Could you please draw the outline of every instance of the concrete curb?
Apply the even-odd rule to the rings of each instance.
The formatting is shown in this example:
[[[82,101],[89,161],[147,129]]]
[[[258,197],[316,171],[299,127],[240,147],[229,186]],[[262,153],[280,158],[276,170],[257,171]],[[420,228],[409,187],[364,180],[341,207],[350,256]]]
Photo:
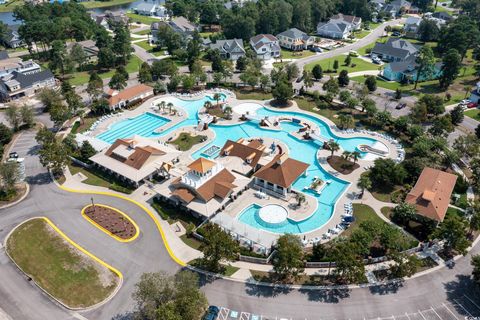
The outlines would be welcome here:
[[[29,184],[25,182],[26,187],[26,191],[25,192],[22,196],[22,197],[15,201],[16,202],[10,203],[0,207],[0,210],[8,208],[16,205],[25,199],[28,195],[30,191],[30,186]]]
[[[25,220],[13,228],[6,236],[3,244],[5,253],[13,264],[27,277],[34,283],[36,287],[49,297],[56,303],[68,310],[75,311],[87,311],[95,309],[105,304],[111,300],[117,293],[123,285],[123,275],[117,270],[107,264],[86,250],[82,248],[83,250],[78,249],[80,246],[74,242],[59,230],[49,219],[45,217],[37,216]],[[59,236],[64,239],[77,249],[89,257],[97,263],[99,263],[107,268],[111,271],[117,274],[119,280],[117,285],[115,289],[108,297],[96,304],[85,308],[77,308],[71,307],[67,305],[55,297],[47,291],[38,283],[27,273],[18,265],[8,252],[7,247],[7,242],[12,233],[19,227],[25,223],[35,219],[41,219],[47,222],[47,223],[57,234]]]

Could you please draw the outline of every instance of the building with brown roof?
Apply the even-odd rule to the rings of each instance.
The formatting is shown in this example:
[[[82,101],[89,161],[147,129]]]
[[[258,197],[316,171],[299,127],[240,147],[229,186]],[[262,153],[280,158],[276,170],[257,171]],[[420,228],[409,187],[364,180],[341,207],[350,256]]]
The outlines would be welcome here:
[[[447,173],[433,168],[425,167],[423,170],[414,187],[408,194],[404,202],[406,202],[416,206],[417,214],[441,223],[444,219],[450,202],[450,198],[456,182],[457,176],[453,174]]]
[[[112,90],[108,90],[105,94],[107,97],[110,109],[113,110],[125,107],[141,101],[146,99],[154,95],[153,88],[149,86],[143,84],[139,84],[120,91]]]
[[[152,140],[138,136],[125,139],[118,139],[107,149],[91,157],[90,159],[96,167],[115,175],[129,184],[137,186],[146,179],[149,179],[156,175],[161,175],[168,178],[169,171],[173,166],[173,161],[182,153],[172,148],[161,144]]]
[[[264,153],[266,146],[257,139],[250,140],[246,140],[242,138],[236,141],[227,140],[220,152],[220,157],[239,157],[242,161],[241,167],[235,168],[233,170],[245,175],[253,171],[255,172],[259,167],[259,162]]]
[[[288,156],[285,152],[274,157],[274,159],[254,173],[255,181],[254,179],[255,186],[263,191],[266,191],[276,196],[282,197],[286,197],[291,190],[292,185],[300,176],[304,174],[309,166],[308,164],[288,157]]]

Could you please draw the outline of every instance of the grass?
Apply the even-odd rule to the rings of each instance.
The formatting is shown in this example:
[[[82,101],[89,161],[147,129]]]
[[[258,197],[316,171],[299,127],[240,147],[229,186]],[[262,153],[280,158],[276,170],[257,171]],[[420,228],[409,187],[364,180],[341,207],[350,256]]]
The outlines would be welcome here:
[[[127,16],[134,22],[139,22],[143,24],[149,25],[155,22],[158,22],[162,20],[146,16],[140,15],[133,13],[127,13]]]
[[[475,120],[480,121],[480,109],[478,109],[474,108],[476,109],[471,109],[464,112],[465,116],[467,116]]]
[[[349,228],[342,232],[342,236],[349,237],[354,230],[358,229],[361,223],[368,220],[380,222],[385,223],[376,213],[373,208],[367,205],[363,204],[359,204],[355,203],[357,204],[353,204],[353,214],[356,220],[351,224]]]
[[[145,40],[143,41],[135,42],[134,44],[142,48],[152,55],[159,56],[163,55],[163,50],[159,50],[155,51],[156,47],[155,45],[153,46],[147,41],[149,40]]]
[[[113,178],[108,177],[102,172],[98,170],[84,168],[73,163],[70,163],[68,166],[71,173],[73,175],[80,173],[87,177],[82,183],[95,186],[103,187],[120,192],[128,194],[134,190],[120,185],[120,183],[116,183]]]
[[[100,302],[109,296],[116,286],[118,280],[114,274],[88,257],[83,255],[70,245],[60,236],[42,219],[36,219],[25,222],[12,233],[7,242],[7,252],[26,274],[30,275],[44,290],[70,307],[88,307]],[[107,285],[102,283],[107,280]]]
[[[6,3],[1,5],[0,6],[0,12],[13,12],[15,7],[24,5],[24,1],[22,0],[11,0]]]
[[[202,242],[193,237],[189,237],[185,234],[181,236],[180,235],[180,239],[186,244],[192,248],[199,251],[202,244]]]
[[[200,135],[192,136],[190,133],[182,132],[177,139],[174,140],[170,142],[172,144],[176,146],[178,150],[182,151],[186,151],[191,149],[194,145],[201,143],[206,140],[206,136]]]
[[[351,63],[348,67],[344,63],[346,56],[342,55],[337,57],[336,57],[314,62],[310,63],[305,66],[306,70],[311,71],[316,64],[320,65],[324,71],[324,72],[328,70],[333,70],[334,61],[338,59],[339,67],[337,73],[343,70],[347,70],[349,73],[354,72],[364,71],[371,70],[378,70],[379,66],[375,64],[368,62],[357,57],[351,57]]]
[[[90,76],[88,72],[82,71],[84,72],[77,72],[69,75],[70,77],[70,85],[82,85],[88,83],[89,78]],[[142,62],[136,55],[132,55],[129,61],[125,67],[126,71],[130,73],[138,72],[140,66]],[[111,78],[115,72],[114,68],[113,70],[107,71],[108,72],[99,73],[100,78],[103,79]]]
[[[139,35],[146,35],[150,34],[150,29],[144,29],[146,30],[141,30],[137,32],[133,32],[134,34]]]
[[[315,53],[308,50],[298,51],[293,51],[282,49],[281,50],[281,59],[298,59],[308,57],[314,55],[315,55]]]
[[[366,30],[356,31],[355,34],[355,38],[357,39],[361,39],[365,37],[369,34],[371,33],[371,31],[375,28],[371,28],[371,30]]]
[[[88,9],[115,6],[126,4],[136,1],[134,0],[112,0],[108,1],[93,1],[81,2],[82,5]]]
[[[456,215],[454,216],[462,217],[462,219],[465,215],[465,213],[458,209],[452,207],[448,207],[447,212],[446,214],[449,215]]]
[[[258,91],[240,90],[235,90],[235,92],[237,99],[242,100],[268,100],[273,98],[272,94],[270,93],[262,92]]]
[[[162,203],[155,198],[151,204],[151,205],[157,212],[163,220],[166,220],[170,225],[178,221],[186,228],[190,222],[196,226],[200,225],[201,221],[190,214],[167,205]]]

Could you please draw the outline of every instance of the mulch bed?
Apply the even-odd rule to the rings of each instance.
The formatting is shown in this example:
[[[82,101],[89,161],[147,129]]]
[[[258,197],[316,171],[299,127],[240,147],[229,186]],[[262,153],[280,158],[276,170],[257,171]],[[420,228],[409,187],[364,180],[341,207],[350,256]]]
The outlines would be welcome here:
[[[94,206],[90,205],[84,210],[84,214],[99,225],[114,235],[122,239],[127,240],[131,238],[135,235],[136,231],[135,226],[131,222],[118,212],[112,209],[99,205]]]
[[[354,163],[350,161],[346,160],[342,157],[333,155],[335,156],[330,156],[327,158],[327,162],[329,163],[332,168],[341,173],[346,175],[349,174],[360,167],[358,163]]]

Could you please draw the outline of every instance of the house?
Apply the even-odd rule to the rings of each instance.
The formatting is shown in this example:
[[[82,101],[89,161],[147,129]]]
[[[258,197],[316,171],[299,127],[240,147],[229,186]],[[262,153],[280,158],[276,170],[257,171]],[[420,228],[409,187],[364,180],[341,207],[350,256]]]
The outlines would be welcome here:
[[[412,190],[406,196],[405,202],[414,205],[417,210],[417,214],[437,222],[442,222],[444,219],[450,202],[450,198],[457,179],[456,175],[448,173],[435,169],[425,167]]]
[[[437,11],[439,12],[435,12],[430,16],[433,18],[434,18],[442,20],[446,22],[451,22],[449,21],[453,20],[453,16],[448,13],[449,12]]]
[[[22,58],[8,58],[0,60],[0,77],[10,74],[14,72],[18,72],[24,74],[28,74],[37,72],[41,71],[41,67],[37,63],[32,60],[22,61]]]
[[[246,52],[243,46],[243,39],[231,39],[229,40],[218,40],[214,43],[209,43],[209,48],[212,50],[217,50],[220,52],[220,56],[224,59],[232,60],[236,61],[239,57],[244,57]]]
[[[171,26],[174,31],[179,33],[186,37],[191,37],[193,33],[199,30],[198,26],[192,23],[182,16],[174,18],[170,21],[169,22],[170,27]]]
[[[382,76],[386,79],[390,81],[395,81],[403,83],[410,82],[416,82],[418,74],[418,65],[415,61],[414,57],[411,58],[400,62],[394,62],[386,64],[382,71]],[[442,72],[442,68],[443,64],[439,62],[435,64],[433,74],[429,77],[422,75],[417,81],[427,81],[437,79],[441,76]]]
[[[406,20],[404,27],[404,30],[406,37],[413,38],[417,38],[420,25],[423,19],[419,17],[409,16]]]
[[[377,56],[383,60],[389,62],[400,62],[408,60],[418,54],[420,46],[414,45],[410,42],[406,40],[398,38],[389,38],[385,43],[381,43],[377,42],[371,51],[371,56]]]
[[[157,5],[157,10],[155,14],[157,16],[163,19],[168,19],[170,16],[168,11],[166,7],[161,5],[159,5],[158,7]]]
[[[280,58],[281,50],[278,38],[270,34],[260,34],[255,36],[250,39],[250,44],[251,48],[255,51],[257,59],[264,60],[269,60],[273,58]]]
[[[106,15],[104,14],[98,14],[94,12],[92,12],[90,16],[93,21],[95,21],[96,24],[103,27],[103,28],[107,29],[109,28],[108,19]]]
[[[154,95],[153,88],[149,86],[143,84],[139,84],[129,88],[119,91],[111,89],[106,93],[110,109],[113,110],[132,105],[148,98]]]
[[[201,157],[187,165],[186,171],[177,176],[173,176],[178,172],[172,172],[172,177],[168,180],[155,185],[154,189],[157,193],[157,198],[172,202],[176,205],[183,207],[198,217],[209,217],[218,212],[230,202],[232,197],[234,197],[240,192],[248,187],[250,179],[234,172],[225,167],[220,161],[214,161]]]
[[[254,186],[262,191],[269,193],[277,197],[284,198],[290,193],[292,184],[301,176],[305,174],[307,169],[309,166],[308,164],[288,157],[287,153],[282,153],[277,155],[268,163],[254,173]]]
[[[17,48],[25,45],[24,44],[24,43],[20,36],[18,32],[18,27],[19,29],[20,25],[9,25],[7,29],[7,31],[2,39],[1,39],[3,44],[7,47],[12,48]]]
[[[370,7],[375,11],[379,13],[386,4],[386,1],[384,0],[371,0],[369,3]]]
[[[225,8],[230,10],[236,7],[243,7],[246,3],[251,2],[257,2],[257,0],[233,0],[225,2],[224,6]]]
[[[345,23],[350,25],[352,30],[360,30],[361,28],[362,23],[362,19],[363,18],[350,15],[345,15],[340,13],[335,15],[334,15],[328,20],[331,22]]]
[[[476,87],[474,89],[471,93],[469,100],[476,103],[480,103],[480,82],[477,82]]]
[[[26,74],[16,71],[5,75],[0,78],[0,101],[8,101],[26,97],[32,96],[40,89],[47,87],[54,88],[56,84],[54,76],[50,70],[40,71]]]
[[[168,177],[168,172],[173,166],[174,160],[180,156],[181,152],[166,145],[157,143],[153,140],[139,136],[132,136],[134,137],[123,139],[118,139],[107,149],[89,158],[95,167],[112,174],[121,180],[129,184],[137,187],[143,182],[156,176]]]
[[[301,51],[307,49],[312,46],[315,40],[314,37],[308,35],[304,32],[300,30],[295,28],[290,29],[285,31],[277,35],[278,40],[279,38],[279,43],[281,47],[294,51]]]
[[[67,45],[67,50],[70,52],[75,44],[76,44],[80,45],[84,52],[87,59],[88,60],[96,59],[98,55],[99,51],[99,49],[96,45],[95,41],[91,40],[84,40],[86,41],[73,42],[69,42]]]
[[[234,166],[232,170],[243,175],[247,175],[258,170],[261,165],[260,161],[264,155],[266,147],[262,142],[256,139],[248,140],[241,138],[236,141],[227,140],[219,154],[220,158],[234,157],[240,159],[240,163]]]
[[[403,0],[395,0],[385,5],[382,9],[383,12],[392,17],[395,17],[400,16],[404,13],[411,14],[418,14],[420,10],[416,7],[412,5],[409,1]]]
[[[114,23],[128,24],[129,20],[129,17],[122,11],[114,11],[106,10],[105,12],[105,16],[107,19],[109,23],[115,22]]]
[[[317,35],[324,37],[336,39],[346,39],[350,35],[352,30],[351,25],[344,22],[334,21],[324,22],[326,23],[320,22],[317,26]]]
[[[134,12],[137,14],[147,16],[152,16],[156,15],[157,9],[157,4],[148,2],[141,2],[134,8]]]

